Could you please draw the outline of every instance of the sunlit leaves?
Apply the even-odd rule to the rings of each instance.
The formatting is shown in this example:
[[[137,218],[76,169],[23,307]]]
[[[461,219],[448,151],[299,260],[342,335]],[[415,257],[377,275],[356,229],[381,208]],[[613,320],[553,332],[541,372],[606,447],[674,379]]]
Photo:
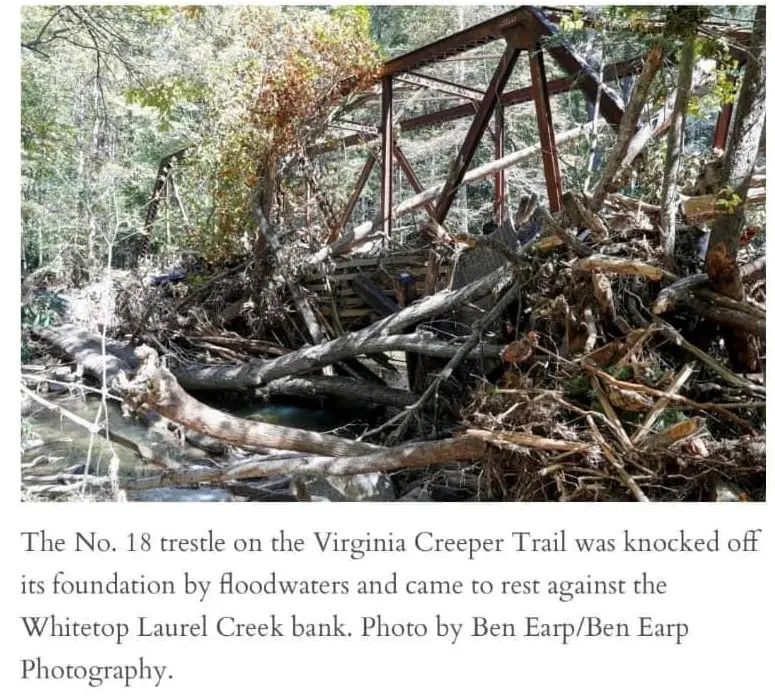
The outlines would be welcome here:
[[[560,29],[566,32],[572,32],[581,31],[584,27],[584,18],[582,10],[578,7],[574,7],[570,14],[563,15],[560,19]]]
[[[197,83],[193,83],[182,78],[174,76],[168,76],[141,87],[134,87],[124,91],[127,102],[157,109],[160,120],[159,126],[161,130],[169,130],[171,123],[173,109],[182,101],[195,101],[203,98],[207,94],[204,85]]]
[[[734,213],[742,203],[741,196],[728,187],[724,187],[717,195],[716,200],[716,208],[728,214]]]
[[[340,6],[327,11],[290,8],[245,8],[240,11],[240,24],[245,33],[245,45],[255,53],[251,59],[242,58],[225,67],[220,76],[221,84],[213,94],[211,115],[200,151],[199,162],[208,169],[213,212],[204,243],[210,257],[227,257],[249,246],[253,230],[252,201],[259,191],[271,198],[274,192],[277,163],[298,153],[311,134],[325,124],[327,115],[341,99],[342,81],[354,87],[372,80],[379,66],[379,59],[370,38],[369,11],[364,6]],[[197,247],[204,245],[201,236]]]

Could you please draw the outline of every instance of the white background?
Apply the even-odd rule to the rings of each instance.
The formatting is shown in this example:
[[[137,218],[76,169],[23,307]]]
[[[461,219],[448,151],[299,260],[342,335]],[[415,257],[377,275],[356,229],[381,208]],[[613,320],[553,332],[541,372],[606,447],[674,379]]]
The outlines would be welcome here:
[[[47,529],[51,535],[96,530],[118,546],[118,554],[20,554],[22,540],[17,533],[7,584],[16,607],[4,629],[12,644],[4,653],[3,665],[13,697],[42,697],[52,692],[65,699],[93,692],[109,698],[152,692],[165,699],[193,693],[252,691],[282,697],[306,696],[394,698],[397,692],[463,698],[475,693],[539,693],[543,697],[653,698],[655,692],[706,698],[762,697],[772,645],[769,600],[771,547],[756,556],[748,554],[530,554],[510,552],[509,533],[524,530],[548,536],[563,527],[570,537],[616,537],[624,527],[647,537],[669,537],[683,527],[689,536],[706,537],[720,527],[723,550],[725,537],[742,537],[745,530],[762,526],[766,511],[763,505],[676,506],[596,505],[427,505],[107,504],[50,506],[27,504],[18,516],[16,529]],[[470,595],[431,598],[401,594],[394,596],[223,597],[211,594],[203,605],[188,598],[72,598],[17,595],[20,569],[32,578],[62,570],[71,578],[105,577],[117,568],[126,577],[133,573],[176,580],[186,571],[201,578],[215,578],[225,569],[247,579],[260,579],[273,570],[287,578],[383,579],[396,568],[402,578],[577,579],[591,573],[598,579],[631,579],[644,571],[669,583],[665,596],[587,597],[563,604],[551,596]],[[194,621],[205,611],[212,621],[223,615],[261,623],[272,611],[283,619],[291,612],[308,621],[326,621],[333,611],[350,620],[381,613],[385,620],[428,622],[429,636],[421,639],[363,639],[356,624],[351,640],[250,639],[128,640],[120,647],[89,639],[29,639],[17,615],[53,613],[86,622],[93,619],[134,621],[140,614],[157,621]],[[430,530],[444,537],[506,537],[507,552],[482,555],[472,562],[458,554],[369,554],[356,562],[343,555],[323,555],[312,548],[308,554],[121,554],[128,532],[150,531],[174,537],[204,535],[210,527],[225,539],[269,536],[282,526],[292,535],[311,538],[312,530],[336,530],[342,535],[387,534],[406,537],[409,546],[415,530]],[[663,638],[575,638],[565,647],[556,639],[496,638],[475,639],[461,636],[455,646],[434,636],[434,614],[465,623],[476,614],[494,621],[521,621],[528,614],[553,622],[574,621],[584,614],[633,623],[639,615],[652,615],[656,621],[689,623],[691,632],[680,647]],[[152,691],[147,682],[136,682],[130,692],[112,681],[91,692],[83,681],[23,683],[18,679],[20,658],[40,656],[50,663],[134,663],[142,654],[148,663],[168,665],[174,677]]]
[[[223,693],[252,697],[411,698],[432,695],[444,697],[611,698],[760,698],[772,696],[771,651],[773,647],[771,505],[501,504],[476,505],[304,504],[20,504],[18,460],[18,214],[18,4],[2,4],[3,93],[3,217],[9,254],[1,257],[6,337],[1,349],[8,396],[3,407],[3,567],[2,586],[4,646],[0,663],[0,689],[5,698],[121,698],[151,694],[162,698],[197,697]],[[513,529],[549,533],[565,527],[571,535],[613,537],[626,527],[648,536],[668,536],[681,528],[700,537],[719,527],[723,536],[740,536],[746,529],[764,527],[760,556],[723,553],[712,555],[486,555],[472,563],[456,555],[368,555],[356,563],[342,556],[257,555],[159,556],[22,555],[20,530],[44,528],[64,536],[76,529],[97,531],[122,545],[125,533],[147,531],[170,536],[198,535],[213,527],[222,537],[271,535],[280,527],[304,537],[314,530],[338,530],[341,534],[392,533],[410,538],[416,530],[431,530],[447,536],[508,536]],[[20,575],[63,570],[84,579],[116,570],[176,579],[184,569],[208,579],[226,568],[255,577],[274,569],[286,575],[338,579],[378,578],[397,568],[403,578],[576,578],[592,572],[598,578],[629,578],[644,571],[668,581],[667,596],[590,598],[562,604],[547,596],[461,596],[433,599],[401,595],[387,598],[333,597],[228,599],[212,597],[202,606],[184,598],[128,601],[122,598],[58,599],[20,596]],[[139,615],[174,621],[191,620],[204,610],[213,618],[226,614],[260,622],[269,611],[320,620],[346,607],[348,619],[381,612],[390,621],[413,619],[432,623],[425,639],[237,640],[130,641],[119,648],[86,640],[28,639],[18,616],[53,612],[79,619],[132,619]],[[556,622],[589,614],[630,621],[642,614],[691,624],[691,634],[680,647],[658,639],[581,639],[562,647],[556,639],[460,639],[454,647],[431,634],[434,613],[464,622],[474,615],[517,622],[531,613]],[[174,676],[155,690],[140,682],[130,691],[111,681],[93,691],[83,681],[23,683],[19,680],[20,658],[39,655],[53,663],[132,663],[142,654],[148,662],[167,664]]]

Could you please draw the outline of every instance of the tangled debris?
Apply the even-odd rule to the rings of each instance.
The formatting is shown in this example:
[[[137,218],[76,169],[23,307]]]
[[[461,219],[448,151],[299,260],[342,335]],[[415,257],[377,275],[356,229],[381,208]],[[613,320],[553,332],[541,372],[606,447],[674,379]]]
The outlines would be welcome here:
[[[441,265],[453,270],[479,249],[493,250],[500,265],[456,290],[443,289],[407,305],[397,293],[390,313],[373,311],[371,324],[358,317],[338,335],[320,309],[335,307],[334,292],[304,292],[326,334],[321,343],[310,347],[287,286],[305,284],[302,266],[281,285],[267,276],[259,287],[245,262],[169,284],[147,284],[140,293],[125,279],[118,286],[116,335],[154,348],[141,356],[164,356],[163,378],[144,366],[142,385],[122,379],[123,397],[135,406],[147,406],[174,423],[231,445],[233,461],[205,471],[180,465],[153,484],[218,482],[274,477],[278,474],[349,476],[371,471],[395,472],[392,480],[398,498],[423,499],[576,500],[758,500],[765,496],[765,392],[763,374],[745,375],[728,369],[721,329],[723,323],[752,332],[763,347],[766,296],[760,241],[754,237],[742,251],[743,271],[754,297],[738,302],[708,291],[696,270],[697,252],[690,245],[679,249],[677,261],[684,278],[664,268],[653,212],[617,194],[594,221],[596,232],[573,225],[567,209],[585,207],[578,197],[557,217],[537,208],[511,233],[528,244],[506,250],[498,235],[457,237],[457,246],[436,246]],[[186,391],[217,388],[272,397],[274,384],[279,392],[309,397],[343,397],[383,405],[382,417],[356,440],[289,429],[253,428],[197,403]],[[38,334],[71,356],[77,354],[54,329]],[[244,449],[281,449],[279,455],[244,461]],[[423,360],[410,373],[408,359],[414,354]],[[350,255],[351,270],[357,271],[357,254]],[[406,351],[407,367],[395,362]],[[157,389],[147,394],[149,377]]]

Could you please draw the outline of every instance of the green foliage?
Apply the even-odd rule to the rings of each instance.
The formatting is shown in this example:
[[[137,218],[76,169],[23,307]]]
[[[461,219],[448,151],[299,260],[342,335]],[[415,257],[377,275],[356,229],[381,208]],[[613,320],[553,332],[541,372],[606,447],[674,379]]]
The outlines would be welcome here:
[[[375,125],[379,111],[378,99],[364,104],[348,100],[340,86],[363,84],[373,78],[381,56],[394,56],[512,8],[504,6],[247,6],[89,6],[89,20],[116,28],[119,37],[102,46],[100,70],[84,24],[84,6],[25,7],[22,12],[22,39],[36,48],[22,51],[22,100],[21,109],[23,266],[28,271],[40,265],[66,267],[79,259],[89,271],[104,265],[108,243],[123,222],[113,250],[113,262],[122,265],[143,222],[160,159],[183,146],[194,146],[174,175],[191,225],[185,224],[173,201],[162,200],[152,237],[152,252],[173,256],[184,246],[215,261],[252,250],[256,237],[251,204],[260,200],[301,235],[313,235],[320,218],[313,201],[307,229],[305,184],[299,164],[304,145],[321,138],[333,114],[350,109],[345,118]],[[654,41],[668,40],[657,24],[672,16],[670,7],[613,7],[592,10],[570,9],[561,20],[565,38],[594,65],[599,55],[606,64],[635,55]],[[696,39],[698,58],[714,58],[713,94],[691,102],[690,111],[704,138],[712,130],[718,104],[732,97],[741,73],[724,41],[703,34]],[[443,179],[459,145],[461,122],[428,127],[404,147],[421,181],[428,186]],[[368,150],[329,153],[315,161],[316,174],[335,210],[344,203]],[[448,219],[449,225],[476,229],[491,216],[492,180],[462,188]],[[472,86],[485,87],[498,58],[445,62],[433,68],[440,77]],[[507,109],[507,152],[538,142],[532,103]],[[588,178],[589,142],[580,141],[560,147],[565,188],[580,189]],[[570,128],[590,117],[580,90],[552,97],[556,131]],[[539,157],[508,173],[509,203],[531,190],[543,196],[543,172]],[[653,147],[638,177],[637,192],[656,202],[663,149]],[[355,217],[371,218],[378,207],[378,176],[374,173],[356,207]],[[406,108],[405,119],[458,103],[436,95],[438,101],[419,100]],[[671,88],[672,64],[666,64],[666,77],[653,87],[650,106],[656,109]],[[520,58],[508,89],[530,84],[528,62]],[[691,17],[677,13],[669,43],[674,48]],[[474,167],[493,158],[493,144],[485,138],[474,157]],[[614,134],[602,123],[596,150],[604,154]],[[403,175],[396,170],[396,197],[404,197],[411,191]],[[551,79],[561,72],[550,56],[546,63]],[[421,211],[396,223],[422,219]],[[737,21],[752,14],[740,8]],[[483,57],[493,53],[492,47],[481,47]]]
[[[28,419],[22,418],[20,426],[20,434],[21,440],[20,440],[22,447],[26,444],[37,438],[38,436],[34,428],[33,422]]]
[[[204,197],[197,213],[207,224],[198,229],[194,243],[211,260],[228,258],[252,245],[254,226],[252,211],[254,198],[259,197],[265,202],[273,201],[280,164],[299,155],[302,146],[342,100],[342,87],[355,87],[373,80],[380,63],[370,36],[369,14],[364,7],[340,6],[327,11],[294,11],[252,7],[239,9],[240,26],[244,34],[242,40],[249,51],[237,60],[219,66],[217,74],[211,75],[210,110],[204,123],[193,167],[205,181]],[[271,42],[271,57],[263,56]]]
[[[628,381],[632,380],[634,376],[633,369],[630,365],[617,366],[616,364],[608,367],[604,368],[605,372],[616,379],[624,381]]]
[[[379,46],[383,55],[393,56],[418,47],[440,38],[444,35],[460,28],[456,24],[456,14],[459,8],[441,5],[375,5],[370,7],[373,39]]]
[[[711,15],[710,7],[701,5],[650,6],[609,5],[602,9],[600,20],[596,25],[598,29],[611,32],[630,32],[654,39],[665,40],[683,39],[693,37],[696,33],[698,26]]]
[[[688,416],[682,411],[678,409],[671,409],[669,408],[663,411],[653,427],[653,432],[660,432],[670,427],[688,419]]]
[[[133,87],[126,90],[124,95],[127,102],[155,109],[159,115],[159,129],[166,132],[171,128],[174,108],[182,102],[194,102],[206,99],[208,93],[204,85],[178,76],[165,76],[158,80],[140,87]]]
[[[728,187],[726,187],[719,191],[716,197],[716,208],[725,213],[732,214],[739,208],[742,203],[740,195]]]
[[[573,7],[570,14],[565,14],[561,16],[559,25],[561,30],[565,32],[575,32],[583,30],[585,25],[584,20],[584,14],[581,7]]]
[[[709,7],[704,5],[682,5],[680,6],[666,6],[664,13],[664,27],[665,35],[670,38],[677,38],[685,40],[690,40],[694,38],[697,32],[698,26],[710,16],[711,11]]]

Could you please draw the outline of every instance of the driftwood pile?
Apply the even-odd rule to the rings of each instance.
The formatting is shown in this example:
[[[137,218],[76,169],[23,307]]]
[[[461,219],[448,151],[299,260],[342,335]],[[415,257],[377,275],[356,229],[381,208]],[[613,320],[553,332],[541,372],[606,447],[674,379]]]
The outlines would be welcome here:
[[[182,320],[177,329],[162,331],[147,311],[125,329],[139,347],[114,342],[103,345],[98,335],[71,327],[40,329],[34,335],[73,359],[147,420],[169,422],[192,440],[205,436],[221,453],[205,464],[181,465],[138,445],[137,452],[159,469],[156,476],[122,483],[123,489],[206,483],[228,484],[283,475],[301,480],[311,474],[335,477],[394,472],[399,496],[525,500],[658,500],[757,499],[764,496],[764,376],[731,372],[719,341],[721,327],[743,328],[764,342],[764,257],[755,253],[756,239],[742,252],[749,299],[739,302],[706,290],[693,243],[677,257],[683,277],[668,271],[661,260],[657,209],[619,195],[610,196],[600,214],[592,214],[583,198],[567,195],[564,211],[553,216],[531,205],[509,235],[454,236],[455,250],[447,263],[453,271],[477,255],[493,263],[485,275],[480,268],[470,282],[453,273],[459,287],[442,289],[363,327],[336,337],[320,320],[315,296],[287,275],[285,285],[297,285],[291,301],[303,298],[309,315],[295,315],[298,338],[277,328],[261,337],[247,337],[203,321],[211,291],[235,278],[215,275],[168,302]],[[363,435],[346,437],[267,424],[228,415],[197,400],[188,392],[217,389],[271,396],[333,397],[384,408],[384,418]],[[393,364],[398,352],[423,359],[412,387],[387,386],[376,369]],[[304,323],[317,343],[299,346]]]
[[[754,335],[762,348],[765,332],[763,251],[755,252],[758,241],[743,250],[742,274],[750,297],[742,302],[706,290],[707,276],[695,272],[702,256],[689,241],[678,261],[685,278],[667,271],[659,244],[658,209],[619,195],[610,196],[602,217],[591,213],[584,199],[566,194],[564,213],[555,219],[548,217],[542,238],[535,242],[532,264],[526,272],[523,304],[531,316],[519,336],[501,355],[509,367],[496,386],[485,386],[463,413],[473,434],[499,448],[484,460],[492,491],[501,497],[523,500],[547,499],[728,500],[764,498],[764,439],[765,397],[764,374],[744,375],[730,371],[721,340],[723,328],[741,329]],[[679,235],[688,239],[700,233],[688,227]]]

